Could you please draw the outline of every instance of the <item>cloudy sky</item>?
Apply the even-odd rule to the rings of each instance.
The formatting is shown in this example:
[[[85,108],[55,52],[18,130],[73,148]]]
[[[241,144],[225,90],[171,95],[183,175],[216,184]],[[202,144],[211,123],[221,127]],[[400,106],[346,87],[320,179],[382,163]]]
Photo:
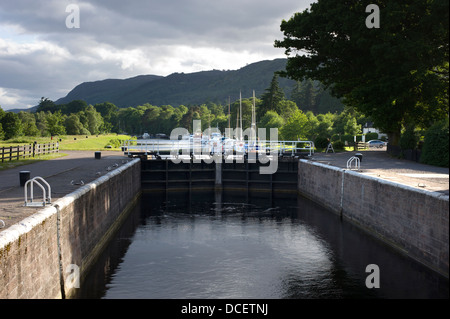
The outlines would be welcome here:
[[[283,19],[289,19],[294,13],[309,8],[310,0],[88,0],[0,0],[0,106],[5,110],[16,108],[25,108],[37,105],[42,96],[54,100],[63,97],[79,83],[110,78],[126,78],[143,74],[168,75],[175,72],[187,73],[212,69],[229,70],[239,69],[247,64],[263,60],[285,57],[283,50],[272,47],[275,39],[282,39],[280,24]],[[68,28],[66,22],[76,26],[75,11],[69,6],[74,4],[79,8],[79,28]]]

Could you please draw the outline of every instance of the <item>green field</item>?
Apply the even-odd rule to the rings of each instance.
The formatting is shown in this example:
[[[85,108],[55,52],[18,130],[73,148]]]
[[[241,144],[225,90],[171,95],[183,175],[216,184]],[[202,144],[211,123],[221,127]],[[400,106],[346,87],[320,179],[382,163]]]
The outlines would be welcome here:
[[[0,147],[19,146],[17,145],[32,144],[35,142],[41,144],[59,142],[60,151],[69,150],[120,150],[121,141],[132,138],[128,135],[106,134],[104,135],[73,135],[57,136],[52,138],[48,137],[20,137],[4,141],[0,141]],[[109,144],[112,148],[106,148]]]
[[[132,138],[128,135],[106,134],[107,135],[87,136],[85,135],[81,136],[79,135],[75,136],[71,135],[52,137],[20,137],[4,141],[0,141],[0,148],[5,147],[16,147],[20,145],[26,145],[35,143],[40,144],[46,144],[59,142],[59,153],[41,155],[36,157],[9,161],[0,162],[0,170],[2,170],[24,165],[40,161],[66,156],[64,151],[73,150],[80,150],[109,151],[107,150],[116,151],[121,150],[121,141]]]

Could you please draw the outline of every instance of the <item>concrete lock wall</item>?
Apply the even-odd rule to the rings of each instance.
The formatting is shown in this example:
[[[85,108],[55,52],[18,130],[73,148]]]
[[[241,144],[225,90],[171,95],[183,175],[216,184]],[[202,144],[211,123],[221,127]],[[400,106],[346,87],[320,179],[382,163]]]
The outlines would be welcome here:
[[[403,253],[447,277],[448,279],[449,262],[449,197],[439,193],[431,192],[368,176],[355,172],[305,160],[300,160],[298,172],[298,190],[300,194],[320,204],[343,217]]]
[[[58,200],[46,208],[3,231],[0,235],[0,299],[62,298],[69,297],[74,293],[85,272],[92,264],[112,233],[119,226],[140,194],[140,159],[135,159],[91,183],[86,185]]]

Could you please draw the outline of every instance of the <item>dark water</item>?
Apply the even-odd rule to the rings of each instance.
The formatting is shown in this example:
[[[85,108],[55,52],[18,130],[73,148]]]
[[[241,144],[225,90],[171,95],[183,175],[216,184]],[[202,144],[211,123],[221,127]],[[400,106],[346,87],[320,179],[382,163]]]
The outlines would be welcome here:
[[[309,298],[322,299],[351,298],[449,298],[448,280],[392,250],[331,213],[303,198],[272,199],[265,195],[248,199],[240,194],[188,193],[171,193],[167,199],[165,193],[153,195],[144,195],[128,219],[82,284],[79,290],[79,298],[181,298],[262,299]],[[366,288],[366,278],[371,274],[365,270],[368,264],[378,264],[380,288]]]

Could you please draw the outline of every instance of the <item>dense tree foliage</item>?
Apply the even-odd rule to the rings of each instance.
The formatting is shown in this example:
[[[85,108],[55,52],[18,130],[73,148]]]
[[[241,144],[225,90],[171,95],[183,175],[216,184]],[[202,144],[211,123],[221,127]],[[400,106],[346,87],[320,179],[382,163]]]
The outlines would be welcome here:
[[[288,56],[288,61],[284,75],[300,81],[311,79],[320,81],[336,96],[344,99],[344,103],[371,117],[377,127],[390,135],[390,143],[398,145],[401,130],[410,125],[425,129],[437,121],[448,116],[448,69],[449,5],[448,0],[413,0],[403,1],[381,0],[376,2],[379,7],[381,24],[380,28],[367,28],[365,21],[366,17],[365,8],[374,1],[348,0],[320,0],[310,5],[310,9],[297,13],[289,21],[282,21],[281,29],[284,33],[284,40],[274,42],[276,47],[285,48]],[[301,99],[313,99],[310,95]]]

